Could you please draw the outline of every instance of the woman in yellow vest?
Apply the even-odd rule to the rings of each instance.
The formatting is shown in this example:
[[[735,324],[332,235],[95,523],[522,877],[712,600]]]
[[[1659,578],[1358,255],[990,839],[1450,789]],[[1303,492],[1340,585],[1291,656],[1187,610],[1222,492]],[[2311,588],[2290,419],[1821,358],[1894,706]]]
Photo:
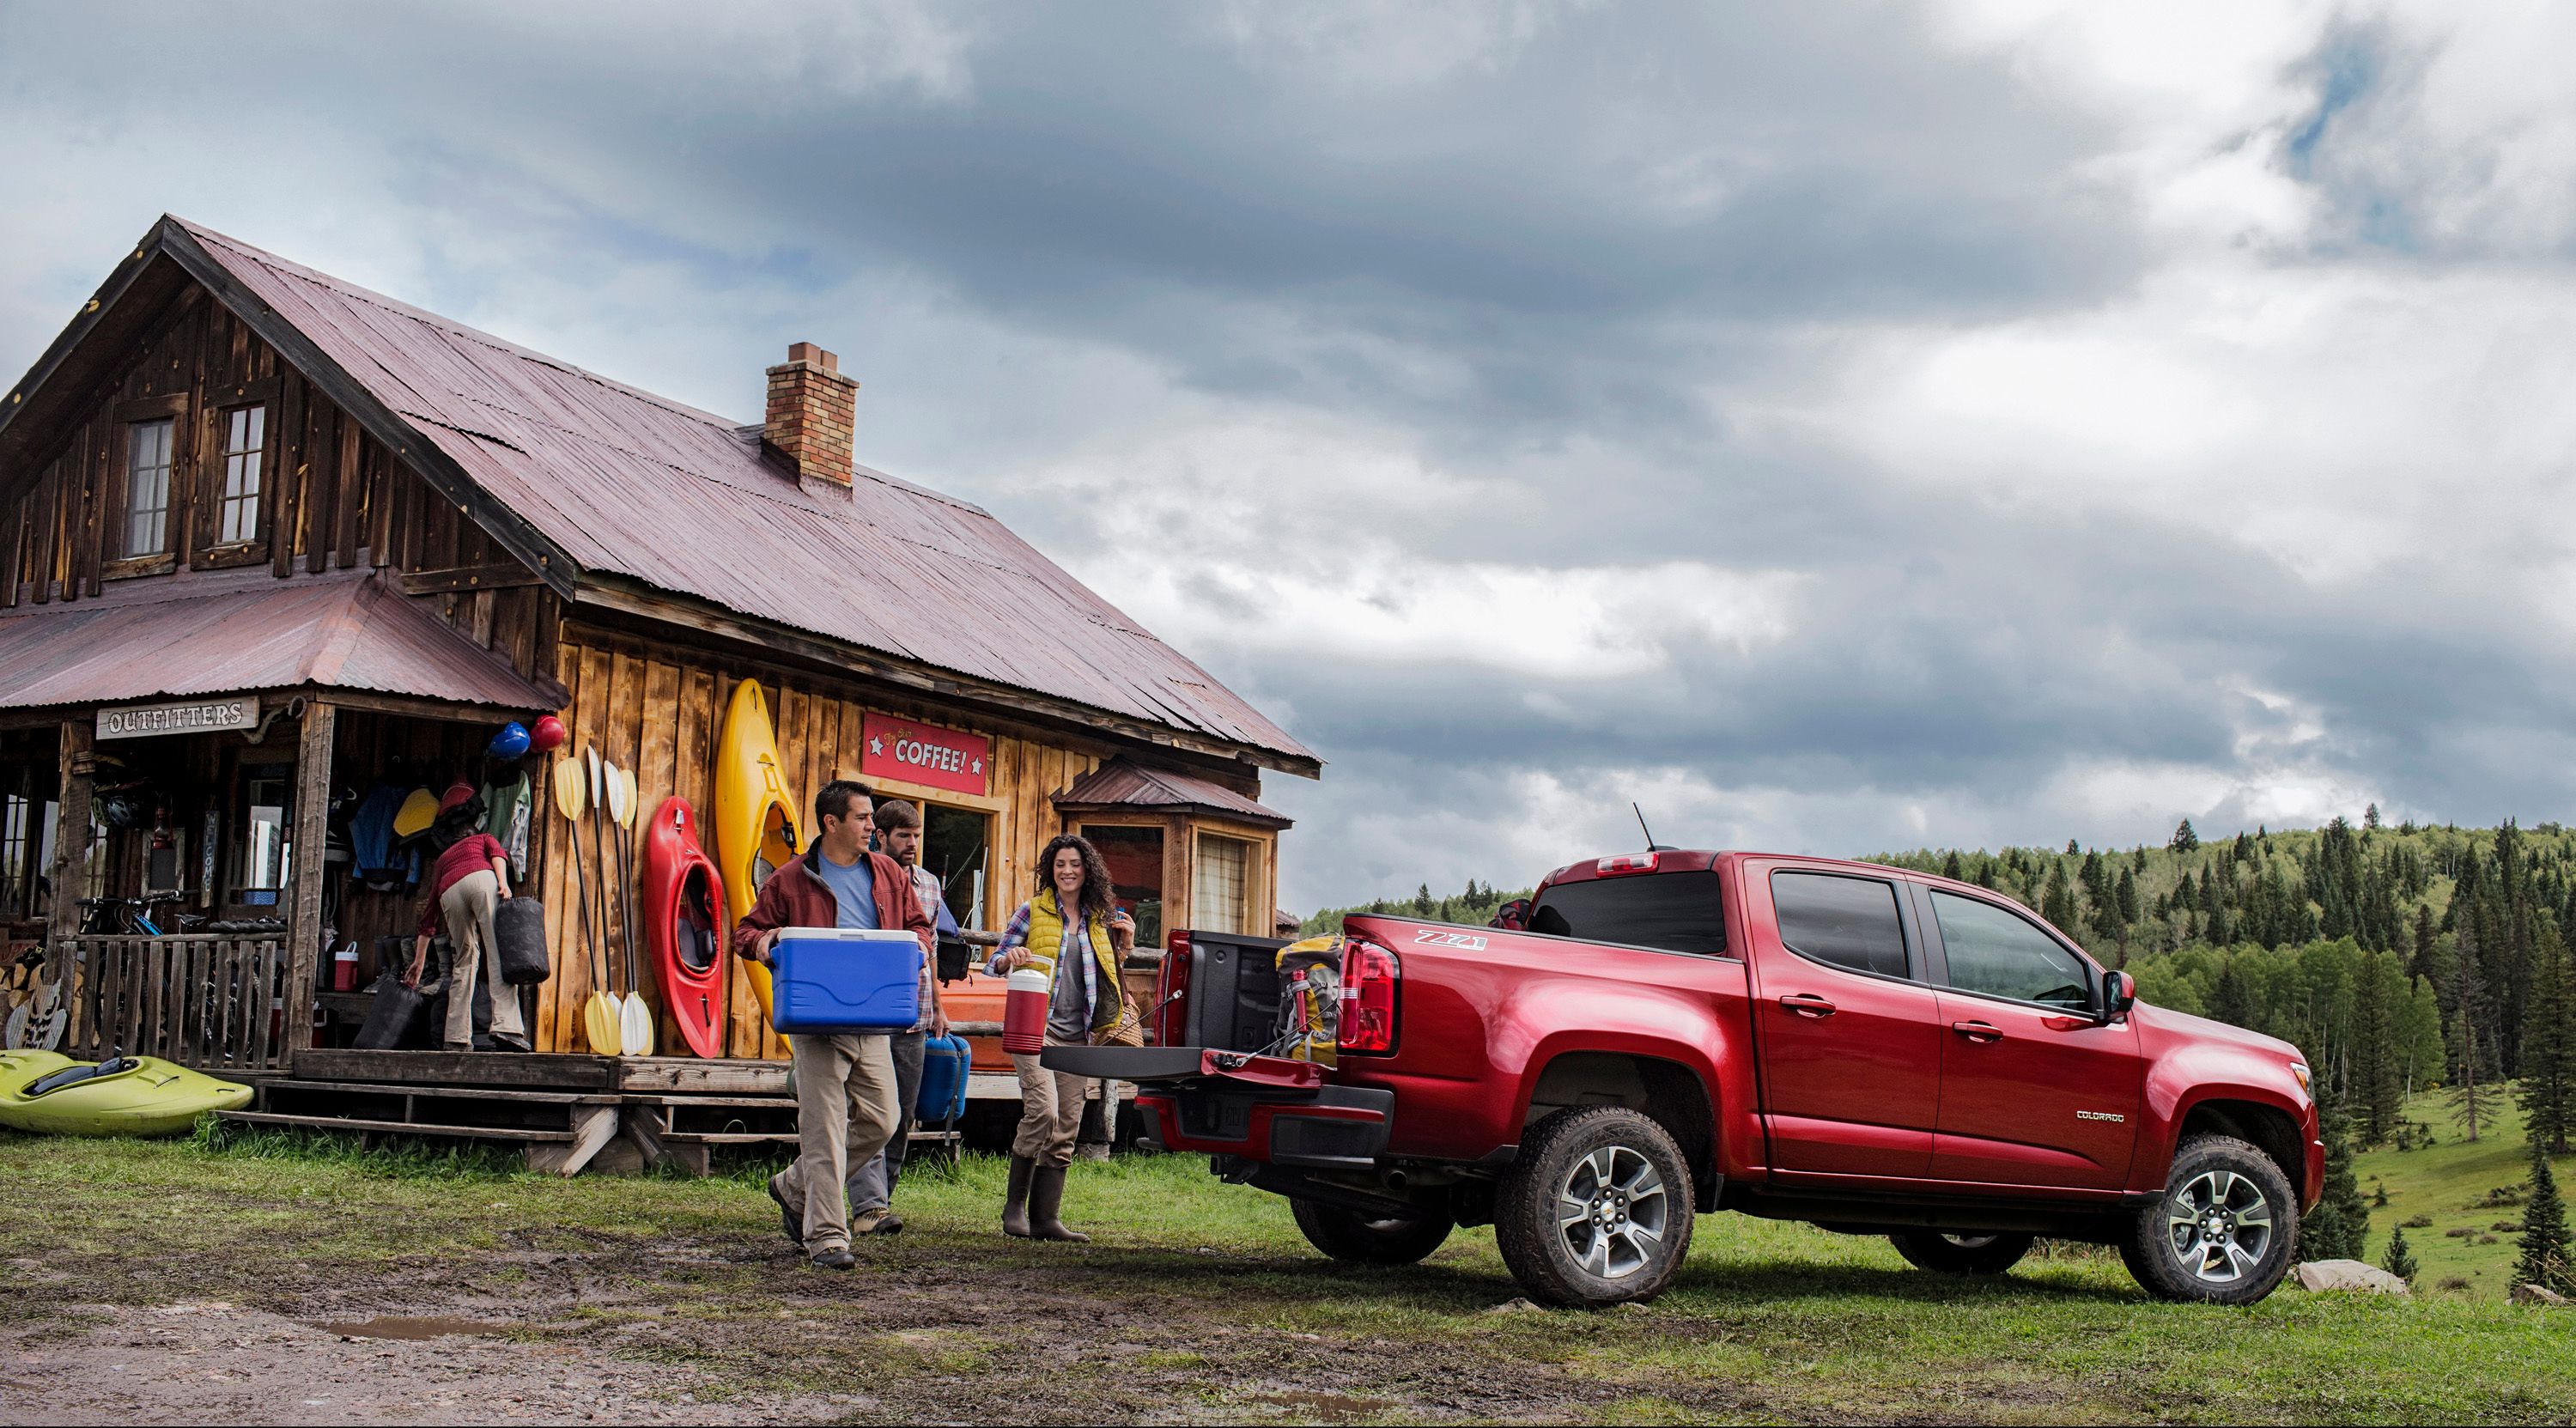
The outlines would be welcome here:
[[[1046,1043],[1084,1045],[1116,1024],[1126,1006],[1118,965],[1134,939],[1134,921],[1115,905],[1110,875],[1100,852],[1083,837],[1063,834],[1047,844],[1038,862],[1049,883],[1016,911],[985,970],[998,976],[1028,966],[1051,974]],[[1086,1078],[1044,1069],[1035,1055],[1013,1054],[1025,1110],[1014,1141],[1003,1227],[1007,1235],[1069,1241],[1089,1239],[1061,1223],[1060,1206],[1088,1088]]]

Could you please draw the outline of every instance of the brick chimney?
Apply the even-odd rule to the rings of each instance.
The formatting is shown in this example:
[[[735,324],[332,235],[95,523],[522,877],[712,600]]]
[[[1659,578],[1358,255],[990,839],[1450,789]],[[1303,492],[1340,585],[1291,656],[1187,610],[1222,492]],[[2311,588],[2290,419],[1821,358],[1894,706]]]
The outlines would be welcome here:
[[[853,482],[855,394],[859,383],[839,373],[837,356],[808,341],[791,345],[786,362],[768,369],[764,440],[792,462],[801,480],[822,479],[845,491]]]

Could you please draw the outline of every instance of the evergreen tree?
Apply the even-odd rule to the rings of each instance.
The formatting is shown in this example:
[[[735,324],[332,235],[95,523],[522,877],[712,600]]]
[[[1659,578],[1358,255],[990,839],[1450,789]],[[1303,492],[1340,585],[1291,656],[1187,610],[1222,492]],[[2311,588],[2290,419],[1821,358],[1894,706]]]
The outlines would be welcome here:
[[[2353,1173],[2349,1140],[2349,1121],[2339,1102],[2325,1102],[2320,1132],[2326,1147],[2325,1186],[2318,1206],[2301,1222],[2296,1257],[2302,1262],[2361,1258],[2371,1212]]]
[[[1413,901],[1413,909],[1416,915],[1426,917],[1435,910],[1436,904],[1430,893],[1426,882],[1420,885]]]
[[[2418,1266],[2408,1247],[2402,1226],[2393,1229],[2380,1266],[2388,1273],[2411,1284],[2418,1272]]]
[[[2406,986],[2393,953],[2371,952],[2363,954],[2356,976],[2349,1034],[2350,1069],[2360,1102],[2362,1142],[2366,1148],[2385,1143],[2398,1124],[2404,1087],[2403,1051],[2398,1038],[2399,1003],[2406,995]]]
[[[1956,881],[1965,881],[1964,871],[1959,853],[1955,849],[1949,851],[1944,859],[1941,872],[1943,876]]]
[[[2252,988],[2238,958],[2230,956],[2222,963],[2209,1004],[2209,1014],[2214,1019],[2250,1029],[2258,1029]]]
[[[2550,1161],[2544,1149],[2535,1141],[2532,1148],[2531,1190],[2524,1208],[2524,1228],[2519,1238],[2520,1250],[2512,1283],[2533,1284],[2564,1294],[2576,1293],[2576,1264],[2570,1261],[2569,1230],[2563,1201],[2558,1194]]]
[[[2366,830],[2377,831],[2383,826],[2380,813],[2375,802],[2367,804],[2364,816],[2363,825]]]
[[[2495,1093],[2483,1083],[2482,1039],[2487,1003],[2472,923],[2463,919],[2458,936],[2460,944],[2453,959],[2454,990],[2452,995],[2454,1086],[2449,1102],[2458,1110],[2465,1138],[2473,1143],[2479,1139],[2481,1122]]]
[[[2524,1011],[2519,1099],[2531,1141],[2552,1154],[2567,1153],[2576,1124],[2576,1004],[2576,986],[2571,986],[2570,956],[2552,920],[2544,918],[2537,929],[2528,995]]]
[[[2200,841],[2189,820],[2186,816],[2178,824],[2167,845],[2169,850],[2180,853],[2188,853],[2198,850]]]
[[[2062,862],[2052,862],[2038,911],[2045,920],[2062,931],[2081,928],[2079,911]]]

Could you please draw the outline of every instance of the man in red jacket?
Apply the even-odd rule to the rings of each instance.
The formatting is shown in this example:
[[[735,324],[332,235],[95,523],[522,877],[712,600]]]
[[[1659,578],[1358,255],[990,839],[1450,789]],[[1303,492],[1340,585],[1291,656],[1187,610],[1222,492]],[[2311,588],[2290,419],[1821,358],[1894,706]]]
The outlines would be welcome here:
[[[800,1154],[796,1162],[769,1182],[770,1195],[781,1207],[783,1231],[821,1268],[852,1269],[851,1234],[873,1232],[884,1210],[869,1211],[855,1227],[850,1223],[844,1189],[849,1164],[867,1162],[883,1148],[900,1122],[896,1080],[889,1040],[886,1034],[817,1036],[798,1034],[790,1040],[798,1104]],[[870,850],[874,802],[866,786],[836,779],[815,796],[818,837],[804,854],[791,859],[761,885],[752,908],[734,928],[735,954],[766,964],[779,929],[788,927],[899,928],[914,933],[927,956],[935,954],[933,925],[920,904],[909,875],[892,859]]]

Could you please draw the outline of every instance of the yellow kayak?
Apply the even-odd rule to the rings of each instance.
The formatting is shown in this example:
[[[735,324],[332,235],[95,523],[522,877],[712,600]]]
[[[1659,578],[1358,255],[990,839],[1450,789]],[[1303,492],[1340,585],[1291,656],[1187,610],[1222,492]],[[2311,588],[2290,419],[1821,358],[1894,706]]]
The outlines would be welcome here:
[[[717,845],[717,859],[732,921],[737,922],[751,909],[759,885],[801,849],[794,794],[787,784],[765,695],[757,681],[743,680],[732,694],[720,738],[712,818]],[[771,980],[767,967],[745,959],[742,964],[767,1020],[771,1013]]]
[[[190,1130],[202,1114],[246,1106],[253,1097],[253,1088],[220,1080],[158,1058],[119,1057],[97,1064],[76,1062],[47,1053],[18,1053],[0,1059],[0,1125],[23,1131],[83,1136],[180,1134]]]

